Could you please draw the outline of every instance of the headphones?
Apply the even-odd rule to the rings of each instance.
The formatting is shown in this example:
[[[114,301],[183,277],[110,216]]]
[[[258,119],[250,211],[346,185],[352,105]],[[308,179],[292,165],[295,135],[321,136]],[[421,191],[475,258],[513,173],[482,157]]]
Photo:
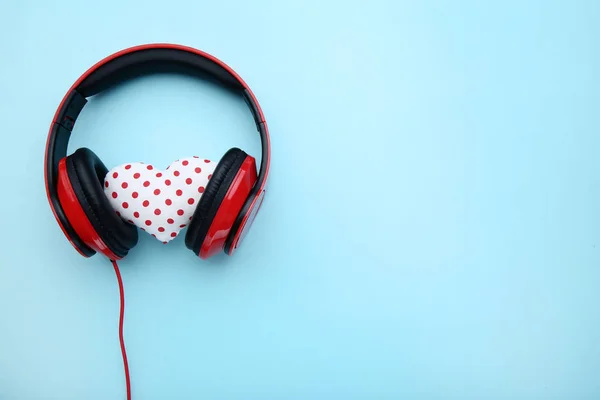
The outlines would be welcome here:
[[[211,78],[244,98],[253,116],[261,141],[261,163],[257,172],[255,158],[235,147],[227,151],[216,166],[193,213],[185,237],[185,246],[202,259],[206,259],[222,251],[231,256],[244,238],[263,202],[270,160],[270,140],[266,121],[256,98],[248,86],[235,71],[214,56],[193,48],[174,44],[148,44],[125,49],[101,60],[85,72],[70,88],[59,105],[49,129],[45,152],[45,183],[48,200],[53,213],[66,238],[82,256],[89,257],[99,252],[113,261],[123,259],[138,242],[138,231],[136,226],[120,217],[105,194],[103,188],[108,169],[92,151],[86,148],[79,148],[73,154],[67,155],[68,143],[77,118],[90,97],[129,79],[145,74],[160,72],[182,73]]]

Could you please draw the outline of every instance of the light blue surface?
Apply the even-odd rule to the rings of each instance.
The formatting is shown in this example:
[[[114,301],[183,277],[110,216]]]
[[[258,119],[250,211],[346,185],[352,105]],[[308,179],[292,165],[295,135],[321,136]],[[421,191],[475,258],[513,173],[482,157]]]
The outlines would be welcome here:
[[[600,399],[600,81],[600,2],[594,1],[349,1],[156,2],[152,1],[52,2],[9,0],[0,3],[0,114],[2,122],[0,308],[0,400],[63,399],[124,399],[124,379],[118,340],[118,291],[111,265],[98,256],[85,261],[67,243],[48,208],[43,183],[43,152],[49,123],[66,89],[93,63],[122,48],[149,42],[174,42],[203,49],[227,62],[250,84],[264,109],[271,129],[273,158],[268,197],[239,254],[203,262],[185,248],[182,235],[166,247],[147,235],[121,264],[126,296],[125,330],[134,399],[566,399]],[[217,159],[233,145],[259,156],[259,142],[244,103],[212,85],[180,77],[163,76],[137,80],[91,100],[78,120],[70,150],[90,146],[109,167],[136,159],[165,166],[177,158],[192,154]]]

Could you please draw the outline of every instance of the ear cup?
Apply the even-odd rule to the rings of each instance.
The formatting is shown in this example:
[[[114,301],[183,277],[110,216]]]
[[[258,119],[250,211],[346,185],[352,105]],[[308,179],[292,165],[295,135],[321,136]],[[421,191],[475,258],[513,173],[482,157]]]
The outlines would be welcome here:
[[[208,231],[223,200],[242,165],[248,156],[245,152],[238,148],[232,148],[226,152],[217,165],[213,173],[212,177],[209,181],[194,213],[192,220],[189,225],[185,238],[185,244],[187,248],[198,254]]]
[[[66,170],[74,192],[83,210],[99,237],[114,254],[122,258],[138,243],[138,233],[136,227],[122,220],[111,206],[103,190],[104,178],[109,171],[96,154],[86,148],[80,148],[66,159]]]

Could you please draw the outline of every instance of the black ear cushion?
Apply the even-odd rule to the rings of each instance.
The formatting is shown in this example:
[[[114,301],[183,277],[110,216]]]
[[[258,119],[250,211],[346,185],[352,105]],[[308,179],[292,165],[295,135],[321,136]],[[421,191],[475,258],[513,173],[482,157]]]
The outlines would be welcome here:
[[[103,183],[108,170],[96,154],[86,148],[80,148],[67,158],[66,163],[67,172],[74,191],[83,209],[95,230],[110,250],[118,256],[123,257],[138,243],[138,233],[136,227],[123,221],[116,213],[110,204],[103,191]]]
[[[240,168],[247,156],[245,152],[238,148],[232,148],[226,152],[217,165],[214,172],[203,193],[188,228],[185,238],[185,244],[188,249],[192,250],[195,254],[199,254],[201,246],[219,207]]]

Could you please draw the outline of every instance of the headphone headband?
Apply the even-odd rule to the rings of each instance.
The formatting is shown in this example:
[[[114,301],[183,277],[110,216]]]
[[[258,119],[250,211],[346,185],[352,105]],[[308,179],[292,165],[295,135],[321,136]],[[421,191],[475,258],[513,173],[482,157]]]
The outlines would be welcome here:
[[[234,70],[212,55],[190,47],[172,44],[147,44],[128,48],[107,57],[97,63],[85,72],[70,88],[60,103],[50,127],[46,145],[45,158],[45,181],[47,194],[51,208],[61,228],[76,249],[87,247],[77,235],[67,219],[59,201],[57,191],[57,178],[59,161],[66,156],[70,136],[78,116],[87,102],[87,98],[129,79],[146,74],[160,72],[175,72],[209,77],[215,79],[224,86],[243,96],[252,113],[261,141],[261,160],[256,183],[252,189],[232,227],[225,249],[226,253],[232,253],[247,228],[251,223],[262,202],[269,170],[270,158],[270,141],[267,124],[264,115],[256,98],[248,86]]]

